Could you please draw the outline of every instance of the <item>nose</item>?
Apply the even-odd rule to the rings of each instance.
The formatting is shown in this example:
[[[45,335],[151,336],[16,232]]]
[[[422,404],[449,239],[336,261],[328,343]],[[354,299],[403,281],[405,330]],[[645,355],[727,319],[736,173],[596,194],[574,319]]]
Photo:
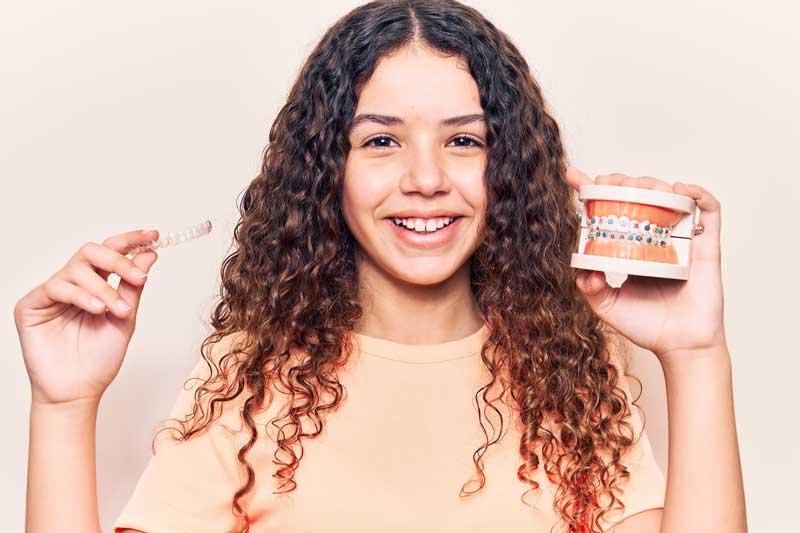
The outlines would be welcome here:
[[[437,153],[435,149],[422,148],[411,149],[407,167],[400,182],[400,187],[403,193],[419,192],[426,196],[431,196],[440,191],[448,192],[451,186],[444,160],[444,155]]]

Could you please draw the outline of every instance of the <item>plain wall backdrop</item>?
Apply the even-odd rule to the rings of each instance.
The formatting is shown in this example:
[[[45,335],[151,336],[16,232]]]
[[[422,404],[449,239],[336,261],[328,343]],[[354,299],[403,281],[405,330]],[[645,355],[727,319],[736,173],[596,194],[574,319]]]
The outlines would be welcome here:
[[[269,128],[303,62],[327,28],[361,1],[256,2],[152,1],[134,2],[18,2],[0,7],[0,166],[3,227],[8,245],[2,254],[0,302],[7,313],[0,325],[4,354],[0,361],[9,386],[10,439],[1,441],[0,511],[6,531],[23,531],[24,519],[30,389],[11,313],[16,300],[57,271],[82,244],[133,229],[158,228],[164,234],[212,219],[215,225],[212,235],[162,251],[144,291],[137,327],[122,368],[100,406],[97,437],[97,471],[101,522],[106,532],[127,500],[151,454],[152,429],[166,417],[199,353],[218,286],[220,265],[231,244],[238,195],[257,174]],[[790,232],[796,231],[800,187],[794,157],[798,144],[798,9],[789,2],[536,2],[487,0],[470,2],[511,37],[524,54],[561,127],[571,163],[592,175],[614,172],[701,184],[721,201],[726,330],[733,363],[736,417],[751,532],[797,531],[798,423],[797,275],[800,258]],[[668,469],[666,396],[660,365],[652,353],[638,349],[633,353],[633,371],[642,381],[648,434],[665,475]]]

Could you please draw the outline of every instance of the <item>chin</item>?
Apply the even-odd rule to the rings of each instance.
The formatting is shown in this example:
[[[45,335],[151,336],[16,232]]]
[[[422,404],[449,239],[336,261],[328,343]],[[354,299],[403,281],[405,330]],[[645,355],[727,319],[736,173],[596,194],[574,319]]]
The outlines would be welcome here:
[[[392,276],[403,282],[414,285],[429,286],[440,284],[450,279],[457,273],[458,269],[446,268],[441,263],[441,258],[432,258],[430,262],[437,261],[440,263],[434,266],[428,265],[420,265],[417,269],[411,268],[402,264],[395,266],[390,272]],[[414,262],[412,258],[410,262]]]

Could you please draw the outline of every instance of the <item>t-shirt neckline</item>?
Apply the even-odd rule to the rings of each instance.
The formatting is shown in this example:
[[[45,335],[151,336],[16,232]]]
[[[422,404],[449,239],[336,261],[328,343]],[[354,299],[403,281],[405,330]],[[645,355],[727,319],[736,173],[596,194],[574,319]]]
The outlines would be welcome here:
[[[431,344],[409,344],[376,337],[369,336],[353,331],[351,332],[353,339],[357,345],[356,349],[365,354],[382,358],[412,363],[421,363],[438,362],[464,358],[478,356],[488,334],[488,326],[484,323],[477,331],[465,337],[441,343]]]

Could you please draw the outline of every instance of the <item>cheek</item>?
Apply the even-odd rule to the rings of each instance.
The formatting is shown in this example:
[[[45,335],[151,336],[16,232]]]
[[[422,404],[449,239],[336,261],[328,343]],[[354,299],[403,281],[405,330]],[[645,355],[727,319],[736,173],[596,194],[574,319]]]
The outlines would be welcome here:
[[[485,179],[484,174],[480,172],[473,172],[465,176],[460,189],[464,201],[472,211],[473,220],[467,238],[476,240],[472,245],[472,252],[481,244],[480,237],[484,229],[486,222],[487,198]]]
[[[365,238],[369,231],[369,226],[374,224],[376,213],[386,195],[381,186],[375,185],[381,183],[380,179],[376,179],[367,174],[351,173],[345,177],[342,195],[342,206],[343,216],[352,234],[360,239]]]
[[[359,168],[356,164],[346,174],[343,186],[343,206],[350,211],[354,218],[368,217],[373,218],[376,210],[386,198],[390,195],[393,183],[391,179],[387,178],[380,169],[371,169],[365,166]]]
[[[463,175],[460,184],[460,189],[465,202],[474,210],[474,217],[477,219],[482,219],[485,213],[487,198],[485,179],[483,172],[473,171]]]

